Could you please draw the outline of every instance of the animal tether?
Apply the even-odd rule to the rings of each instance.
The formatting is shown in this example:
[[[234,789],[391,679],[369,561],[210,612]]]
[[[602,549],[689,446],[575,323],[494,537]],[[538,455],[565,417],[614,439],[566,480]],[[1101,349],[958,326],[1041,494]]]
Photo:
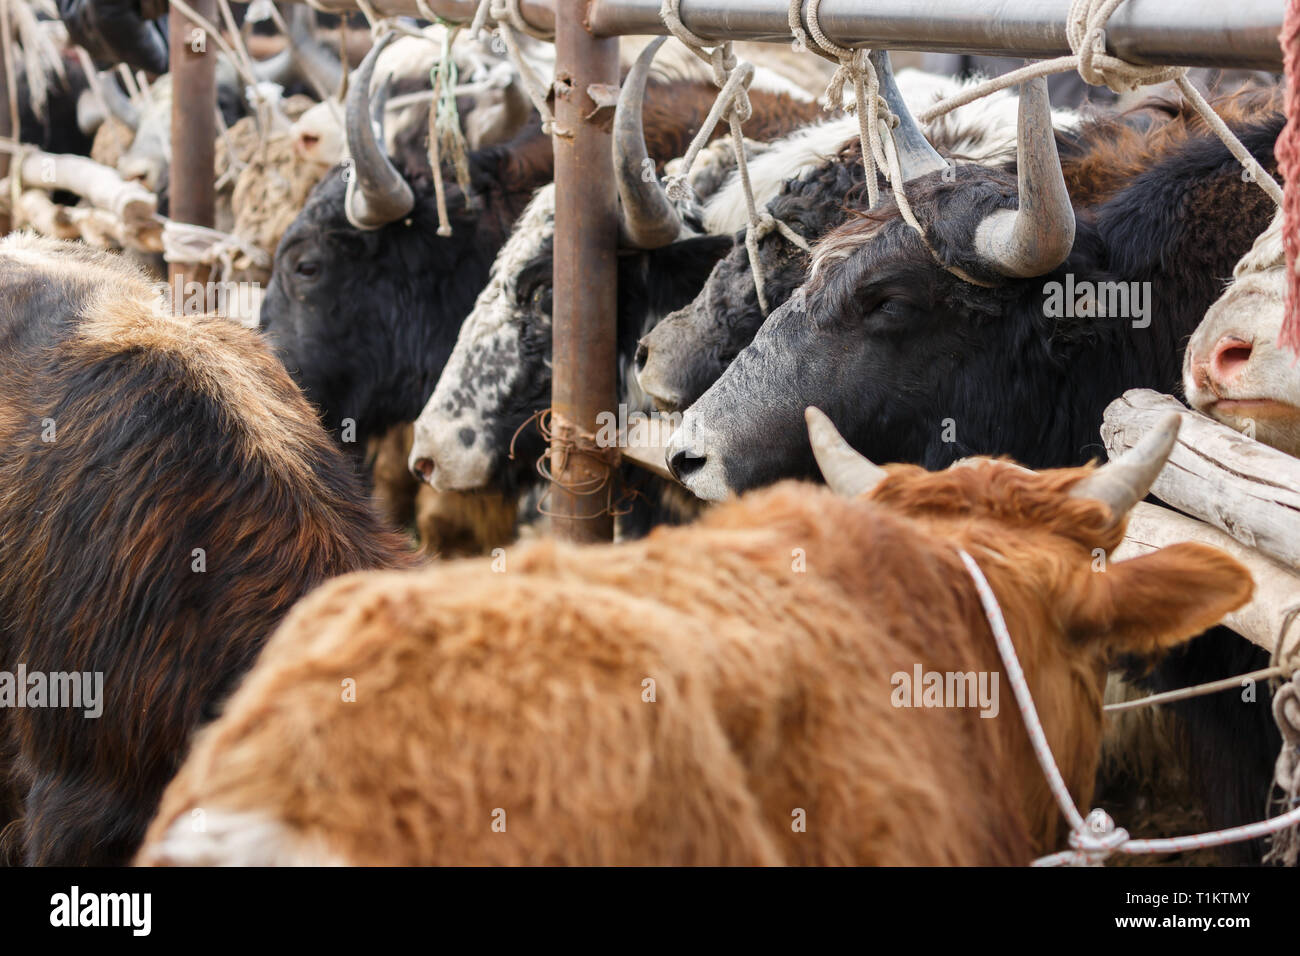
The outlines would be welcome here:
[[[1033,860],[1033,866],[1082,865],[1101,865],[1115,852],[1130,854],[1173,853],[1245,841],[1287,830],[1300,824],[1300,805],[1273,818],[1246,825],[1182,837],[1135,840],[1102,809],[1094,809],[1085,817],[1081,814],[1068,790],[1048,743],[997,598],[977,562],[963,549],[958,549],[958,554],[973,582],[1037,760],[1047,783],[1070,827],[1069,849]],[[1288,718],[1300,721],[1300,704],[1291,696],[1294,711]],[[1300,740],[1298,732],[1291,740]]]
[[[1136,65],[1107,52],[1105,32],[1110,17],[1125,0],[1072,0],[1065,27],[1072,54],[1035,63],[967,88],[918,114],[923,124],[999,90],[1040,77],[1075,70],[1086,82],[1122,92],[1157,83],[1173,82],[1211,130],[1222,141],[1252,180],[1280,207],[1284,196],[1275,179],[1263,168],[1189,80],[1186,67]],[[893,145],[891,132],[898,120],[887,112],[881,117],[877,80],[866,50],[841,47],[828,39],[821,27],[818,15],[821,0],[807,0],[807,10],[803,9],[804,0],[790,0],[788,18],[796,49],[806,48],[839,64],[826,93],[827,109],[841,103],[845,86],[852,83],[856,102],[851,106],[858,114],[869,201],[873,207],[877,201],[876,169],[883,169],[890,181],[902,218],[924,238],[925,231],[912,213],[904,187],[889,154]],[[1300,348],[1300,320],[1297,320],[1296,341]]]
[[[810,246],[805,238],[765,210],[757,210],[748,168],[742,126],[753,114],[747,91],[754,77],[754,65],[736,59],[730,41],[711,47],[683,24],[680,14],[680,0],[663,0],[659,14],[668,31],[712,68],[714,84],[721,90],[703,124],[688,148],[680,172],[665,179],[665,191],[671,200],[681,202],[689,198],[689,174],[695,160],[717,124],[724,118],[728,124],[739,179],[745,200],[748,224],[745,237],[746,250],[761,312],[766,317],[770,307],[766,292],[765,276],[758,248],[758,241],[774,230],[797,246],[809,252]]]

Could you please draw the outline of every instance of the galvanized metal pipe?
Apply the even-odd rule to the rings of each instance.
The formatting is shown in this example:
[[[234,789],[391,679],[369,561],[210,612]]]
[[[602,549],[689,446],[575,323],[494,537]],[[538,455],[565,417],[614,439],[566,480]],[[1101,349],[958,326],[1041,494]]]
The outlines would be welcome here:
[[[169,180],[169,216],[175,221],[210,227],[215,224],[215,141],[217,133],[215,119],[216,89],[215,67],[218,50],[215,41],[174,7],[170,12],[169,29],[170,70],[172,81],[171,152]],[[194,264],[170,263],[169,278],[173,283],[206,278]],[[188,0],[195,12],[214,23],[217,15],[215,0]]]
[[[618,39],[596,39],[587,30],[587,0],[557,0],[559,20],[556,32],[555,117],[554,137],[556,198],[552,348],[553,383],[552,412],[594,435],[599,412],[613,410],[615,398],[618,219],[608,116],[602,122],[588,89],[594,84],[615,85],[619,82]],[[566,490],[564,486],[592,488],[606,476],[606,465],[587,456],[569,453],[559,434],[551,449],[553,530],[557,536],[577,541],[611,540],[614,527],[606,493],[582,494]]]
[[[842,45],[975,53],[1044,58],[1069,54],[1064,25],[1071,0],[822,0],[819,19],[828,38]],[[1278,40],[1286,0],[1242,0],[1190,3],[1185,0],[1129,0],[1114,13],[1107,32],[1107,50],[1131,62],[1281,71],[1282,56]],[[682,19],[687,27],[703,38],[790,42],[786,0],[682,0]],[[658,15],[660,0],[591,0],[591,30],[602,36],[666,33]],[[542,30],[554,28],[554,0],[524,0],[521,10],[526,21]],[[428,6],[448,20],[469,22],[477,5],[471,0],[429,0]],[[383,15],[421,16],[416,0],[373,0],[373,7]],[[356,10],[355,0],[315,0],[316,7],[333,12]]]

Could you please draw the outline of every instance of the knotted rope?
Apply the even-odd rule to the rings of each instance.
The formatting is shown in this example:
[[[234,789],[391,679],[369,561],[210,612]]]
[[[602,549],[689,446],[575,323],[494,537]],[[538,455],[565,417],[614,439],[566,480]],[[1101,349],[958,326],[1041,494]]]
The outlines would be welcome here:
[[[458,78],[458,69],[452,54],[452,48],[461,28],[457,26],[444,31],[441,57],[431,71],[431,83],[433,94],[428,120],[428,154],[434,182],[436,206],[439,224],[437,230],[439,236],[448,237],[453,235],[447,208],[445,186],[441,170],[443,149],[450,154],[457,181],[462,191],[467,194],[469,187],[469,171],[466,145],[461,125],[455,94]]]
[[[1275,179],[1260,165],[1187,77],[1188,68],[1132,64],[1107,52],[1105,32],[1109,18],[1125,0],[1073,0],[1066,20],[1067,36],[1072,54],[1038,62],[976,85],[925,110],[918,119],[927,122],[991,93],[1035,78],[1075,70],[1090,85],[1103,85],[1116,92],[1132,91],[1146,85],[1173,82],[1211,130],[1243,167],[1249,180],[1255,182],[1280,207],[1283,203],[1282,191]]]
[[[512,438],[509,455],[513,461],[515,440],[526,427],[535,421],[547,447],[536,462],[536,471],[547,483],[547,490],[537,505],[539,514],[552,517],[557,514],[544,508],[544,503],[555,486],[576,497],[590,497],[605,492],[605,506],[597,513],[580,516],[588,519],[608,515],[617,517],[628,513],[637,493],[630,488],[620,492],[618,477],[622,453],[618,445],[602,445],[593,434],[548,407],[536,413],[523,423]],[[576,457],[584,458],[595,466],[591,477],[581,481],[566,481],[557,476],[567,472],[571,458]]]
[[[851,86],[854,92],[853,102],[843,107],[857,116],[860,146],[863,158],[869,206],[874,208],[879,202],[878,174],[882,172],[891,186],[901,218],[924,239],[925,231],[916,218],[907,198],[892,132],[900,123],[899,117],[892,112],[879,93],[879,79],[870,58],[870,50],[841,47],[827,37],[819,22],[820,0],[810,0],[803,16],[809,27],[804,31],[801,20],[802,0],[789,0],[788,22],[797,47],[806,47],[826,59],[838,64],[824,95],[826,110],[839,109],[843,103],[845,86]]]
[[[725,120],[728,125],[737,172],[745,202],[748,223],[745,236],[745,246],[761,312],[766,317],[770,307],[766,292],[765,276],[758,246],[759,241],[774,230],[807,252],[811,248],[806,240],[787,225],[777,221],[767,210],[758,211],[749,173],[742,126],[752,115],[752,106],[747,92],[754,76],[753,64],[736,60],[730,40],[712,47],[685,26],[680,17],[680,0],[663,0],[659,16],[669,31],[693,53],[710,66],[719,94],[683,158],[679,172],[665,179],[665,190],[670,200],[682,202],[691,198],[688,176],[693,164],[719,122]]]
[[[213,266],[218,268],[218,276],[215,281],[225,282],[233,270],[235,254],[247,256],[255,266],[266,269],[272,266],[272,257],[267,251],[239,236],[197,225],[170,220],[165,220],[162,231],[163,257],[168,263],[181,263]]]
[[[1069,842],[1071,849],[1043,857],[1033,862],[1033,866],[1080,865],[1100,865],[1113,853],[1137,854],[1181,852],[1248,840],[1275,833],[1300,824],[1300,805],[1272,819],[1233,828],[1177,838],[1134,840],[1104,810],[1094,809],[1085,819],[1075,805],[1051,751],[997,599],[975,560],[964,549],[957,551],[974,584],[1038,762],[1050,789],[1070,827]],[[1300,725],[1300,706],[1295,707],[1296,714],[1284,705],[1293,728]]]

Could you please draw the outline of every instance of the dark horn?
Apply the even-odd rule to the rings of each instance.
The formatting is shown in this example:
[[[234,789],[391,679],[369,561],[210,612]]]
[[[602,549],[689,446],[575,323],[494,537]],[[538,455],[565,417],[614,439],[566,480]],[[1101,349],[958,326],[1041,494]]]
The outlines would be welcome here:
[[[381,123],[377,132],[371,118],[369,92],[377,58],[396,35],[391,31],[375,43],[352,78],[346,102],[345,125],[347,142],[354,168],[348,181],[346,198],[349,220],[360,229],[373,230],[404,217],[414,208],[415,200],[411,187],[386,154]]]
[[[666,246],[678,238],[681,228],[680,216],[653,172],[649,159],[643,129],[643,109],[649,70],[654,57],[667,38],[662,36],[649,44],[638,57],[624,82],[614,115],[613,150],[617,185],[620,201],[620,223],[621,241],[632,248],[649,249]],[[643,175],[648,168],[652,174],[648,178]]]
[[[893,138],[898,156],[902,181],[906,183],[931,173],[947,168],[948,163],[932,146],[907,106],[896,83],[888,51],[874,49],[869,55],[879,81],[879,92],[890,111],[898,117],[898,125],[893,131]]]

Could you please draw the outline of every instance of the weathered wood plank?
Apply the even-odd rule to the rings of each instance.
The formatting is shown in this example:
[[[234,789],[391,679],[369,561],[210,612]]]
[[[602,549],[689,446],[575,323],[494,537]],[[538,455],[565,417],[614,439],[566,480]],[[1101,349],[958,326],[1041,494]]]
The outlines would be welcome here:
[[[1253,548],[1293,570],[1300,570],[1300,460],[1263,444],[1186,407],[1172,397],[1149,390],[1130,390],[1108,406],[1100,435],[1112,459],[1135,444],[1158,421],[1173,410],[1184,418],[1175,451],[1151,490],[1161,500],[1216,527],[1244,545]]]

